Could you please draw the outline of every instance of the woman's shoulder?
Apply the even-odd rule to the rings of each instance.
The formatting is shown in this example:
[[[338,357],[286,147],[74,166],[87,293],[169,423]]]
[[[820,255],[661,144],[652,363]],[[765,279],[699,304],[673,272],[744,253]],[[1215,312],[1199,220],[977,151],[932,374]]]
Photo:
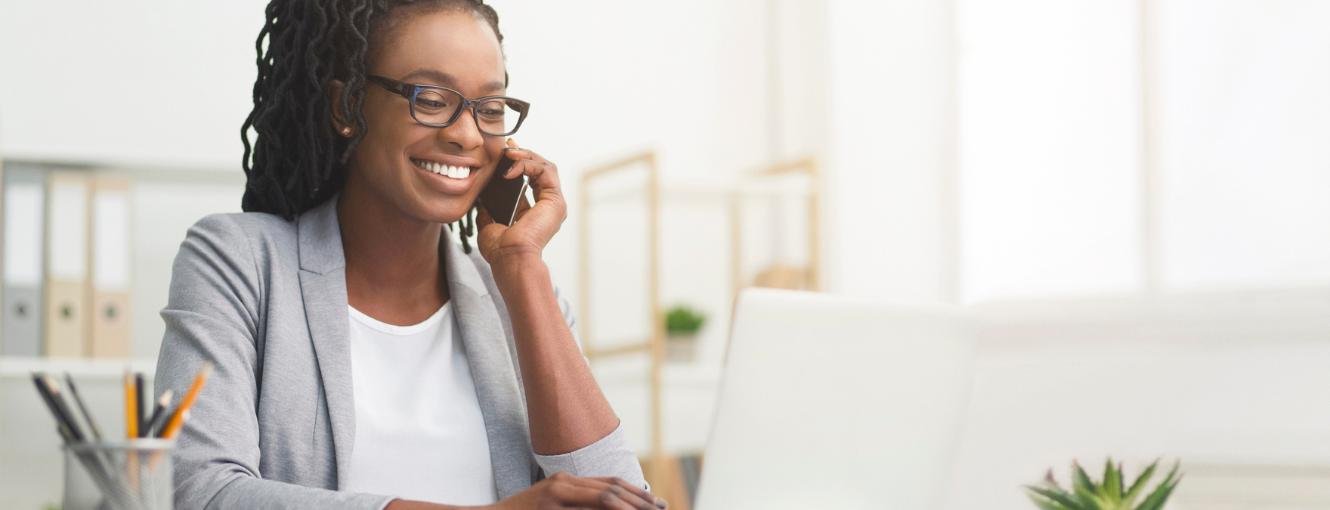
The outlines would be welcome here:
[[[252,262],[236,265],[241,266],[266,265],[261,262],[266,260],[270,263],[283,258],[284,252],[293,255],[297,252],[297,223],[269,213],[243,212],[211,214],[200,219],[189,228],[181,247],[181,255],[190,258],[202,257],[206,259],[225,260],[236,262],[247,260]]]
[[[239,213],[218,213],[207,215],[196,222],[187,232],[187,238],[199,238],[220,242],[222,246],[230,246],[235,247],[248,241],[258,241],[294,244],[296,240],[296,222],[270,213],[252,212],[243,212]]]

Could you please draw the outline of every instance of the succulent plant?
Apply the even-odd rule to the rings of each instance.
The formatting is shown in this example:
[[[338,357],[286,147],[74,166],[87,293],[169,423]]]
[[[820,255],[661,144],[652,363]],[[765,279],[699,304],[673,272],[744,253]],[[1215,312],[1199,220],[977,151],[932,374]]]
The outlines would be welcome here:
[[[1152,463],[1127,487],[1120,462],[1116,467],[1110,458],[1106,462],[1103,479],[1098,482],[1091,480],[1087,473],[1077,463],[1073,462],[1072,479],[1072,489],[1068,491],[1059,486],[1053,476],[1051,468],[1043,484],[1025,487],[1031,500],[1042,510],[1160,510],[1182,477],[1178,473],[1179,463],[1175,463],[1171,471],[1140,504],[1136,506],[1136,501],[1144,492],[1146,485],[1157,469],[1158,461]]]

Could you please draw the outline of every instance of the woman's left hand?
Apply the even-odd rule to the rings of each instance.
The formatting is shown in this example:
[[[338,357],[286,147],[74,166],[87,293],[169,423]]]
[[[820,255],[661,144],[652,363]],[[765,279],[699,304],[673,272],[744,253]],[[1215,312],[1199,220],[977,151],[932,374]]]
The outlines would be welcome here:
[[[490,179],[513,178],[525,174],[536,198],[535,205],[528,205],[525,197],[519,199],[519,207],[511,226],[506,226],[495,222],[484,208],[480,206],[477,220],[479,225],[478,244],[481,254],[492,266],[502,265],[508,259],[533,255],[538,258],[546,245],[567,218],[567,203],[563,194],[556,165],[530,150],[517,148],[516,143],[510,138],[505,153],[514,163],[506,175],[493,175]]]

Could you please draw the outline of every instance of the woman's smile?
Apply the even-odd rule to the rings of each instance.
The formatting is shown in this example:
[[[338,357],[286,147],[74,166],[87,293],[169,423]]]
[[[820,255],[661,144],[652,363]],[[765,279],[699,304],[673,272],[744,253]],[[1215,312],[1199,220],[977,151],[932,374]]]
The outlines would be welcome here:
[[[476,176],[480,173],[480,166],[471,165],[469,161],[461,161],[453,157],[431,157],[429,158],[409,158],[416,170],[430,174],[425,177],[431,182],[434,182],[441,191],[451,194],[465,194],[476,180]]]

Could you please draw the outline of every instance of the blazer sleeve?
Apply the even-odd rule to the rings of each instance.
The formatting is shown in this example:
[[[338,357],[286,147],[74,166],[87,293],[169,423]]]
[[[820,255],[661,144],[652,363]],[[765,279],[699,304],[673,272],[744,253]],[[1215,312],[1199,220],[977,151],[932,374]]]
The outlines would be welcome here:
[[[168,303],[162,313],[166,328],[158,363],[155,385],[157,393],[171,388],[179,394],[189,389],[196,372],[204,362],[212,362],[215,369],[177,440],[174,471],[174,501],[176,509],[320,509],[379,510],[393,498],[315,488],[262,479],[260,468],[259,428],[256,409],[263,298],[262,280],[245,231],[228,215],[212,215],[201,220],[189,230],[174,263]]]
[[[616,477],[649,490],[633,448],[625,433],[621,422],[611,433],[594,443],[576,451],[558,455],[535,455],[537,462],[546,477],[559,471],[582,477]],[[570,304],[555,285],[555,293],[566,321],[579,347],[581,347],[576,318]]]

